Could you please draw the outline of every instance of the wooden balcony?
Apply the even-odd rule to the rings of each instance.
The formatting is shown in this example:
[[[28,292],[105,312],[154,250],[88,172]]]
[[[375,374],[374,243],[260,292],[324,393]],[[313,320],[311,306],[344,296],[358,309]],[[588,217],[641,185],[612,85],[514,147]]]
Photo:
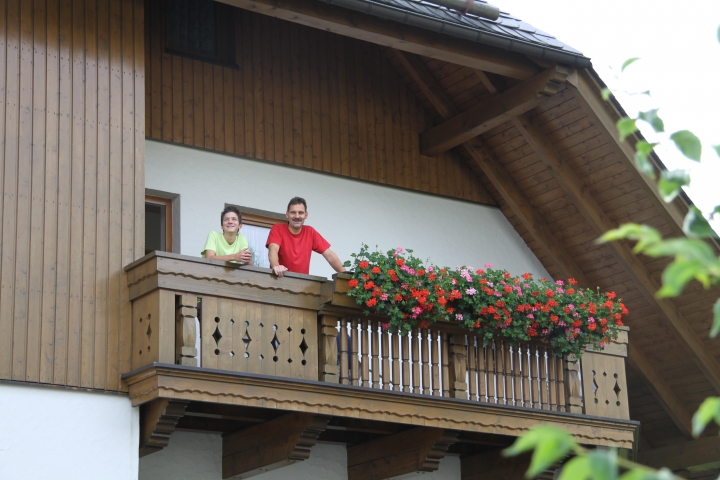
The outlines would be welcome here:
[[[376,442],[410,428],[419,428],[417,438],[430,438],[430,457],[449,448],[466,452],[478,446],[504,445],[538,423],[562,426],[587,445],[611,445],[632,450],[638,423],[629,420],[624,360],[627,353],[627,330],[602,352],[586,351],[580,361],[556,358],[545,344],[535,343],[508,344],[498,340],[485,344],[473,334],[452,324],[439,324],[401,336],[382,330],[382,318],[365,317],[347,294],[347,274],[336,275],[332,281],[319,277],[291,274],[279,280],[266,270],[156,251],[126,267],[132,305],[133,370],[124,375],[133,405],[142,405],[141,455],[165,447],[174,428],[221,432],[229,445],[236,436],[259,435],[251,430],[268,422],[283,422],[295,436],[273,463],[237,466],[238,447],[224,446],[224,476],[254,472],[302,460],[317,438],[348,443],[348,461],[352,462],[351,445],[370,439]],[[353,478],[369,478],[359,465]],[[239,438],[235,444],[247,446],[247,439]]]

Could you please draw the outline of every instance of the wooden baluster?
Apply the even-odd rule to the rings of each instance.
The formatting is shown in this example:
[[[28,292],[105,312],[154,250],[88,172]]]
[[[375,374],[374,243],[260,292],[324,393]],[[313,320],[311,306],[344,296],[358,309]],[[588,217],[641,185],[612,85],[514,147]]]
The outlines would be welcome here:
[[[491,349],[484,343],[485,340],[478,337],[476,337],[478,343],[477,350],[478,372],[478,400],[482,402],[488,402],[487,387],[487,373],[486,369],[487,361],[487,352]]]
[[[513,347],[513,368],[512,372],[513,378],[513,405],[518,406],[522,406],[522,382],[521,361],[520,344],[515,344]]]
[[[351,385],[360,385],[359,380],[360,369],[359,364],[359,348],[358,321],[354,317],[351,322],[351,362],[350,367],[351,381]]]
[[[530,347],[531,361],[531,372],[532,376],[531,381],[532,408],[540,409],[542,406],[540,397],[539,384],[540,381],[539,376],[539,357],[538,348],[536,345],[534,348]]]
[[[539,361],[540,401],[540,406],[539,408],[547,410],[549,409],[548,398],[548,390],[547,367],[547,347],[538,348]]]
[[[498,404],[507,404],[504,379],[505,375],[504,368],[504,360],[505,342],[501,340],[496,343],[495,357],[495,366],[497,374],[496,377],[496,392],[498,399]]]
[[[382,388],[387,390],[391,389],[391,373],[389,355],[389,344],[388,331],[383,331],[381,327],[380,337],[381,341],[382,372]]]
[[[178,297],[178,301],[176,315],[176,339],[175,358],[176,364],[198,367],[197,353],[197,349],[195,345],[197,330],[196,326],[197,308],[197,296],[185,294]]]
[[[411,351],[412,359],[412,393],[421,393],[420,382],[420,361],[421,361],[419,353],[419,338],[420,333],[417,327],[412,330],[412,337],[411,341],[412,345]]]
[[[370,364],[371,360],[369,355],[368,328],[368,320],[364,318],[361,322],[361,381],[362,379],[361,385],[368,388],[372,387],[371,386],[369,370],[370,372]]]
[[[477,376],[478,375],[477,368],[477,361],[476,357],[477,353],[477,348],[476,343],[477,337],[473,335],[468,335],[468,365],[469,375],[468,373],[469,381],[469,399],[478,401]]]
[[[455,335],[450,336],[451,370],[450,374],[451,384],[450,396],[454,398],[468,399],[467,370],[466,372],[468,347],[466,343],[466,335]]]
[[[440,332],[441,345],[440,346],[441,370],[442,397],[450,397],[451,380],[450,379],[450,347],[447,332]]]
[[[338,321],[338,317],[330,315],[320,315],[319,344],[319,361],[320,365],[319,372],[319,380],[332,383],[339,383],[338,369],[337,360],[338,362],[337,340],[338,332],[337,327]]]
[[[396,332],[391,335],[392,345],[392,391],[401,391],[400,362],[400,354],[399,350],[400,340],[400,332]]]
[[[370,334],[372,345],[371,343],[372,361],[372,388],[381,388],[380,369],[380,361],[379,354],[381,334],[381,330],[379,330],[379,322],[370,321],[371,332]]]
[[[439,333],[435,330],[430,331],[431,347],[431,373],[432,377],[431,382],[433,396],[441,396],[439,354]]]
[[[487,376],[487,395],[489,403],[497,403],[495,384],[496,380],[495,357],[495,341],[493,338],[487,346],[486,366]]]
[[[402,392],[410,392],[410,331],[401,337],[402,349]]]
[[[343,318],[340,323],[340,383],[345,385],[349,384],[348,353],[348,341],[347,320]]]
[[[429,334],[427,329],[421,329],[421,345],[422,377],[422,382],[423,394],[427,395],[431,395],[430,374],[430,370],[429,363],[430,359],[428,342]]]
[[[506,342],[504,356],[505,374],[503,379],[504,383],[504,387],[506,394],[506,404],[510,405],[514,404],[512,379],[513,371],[512,373],[511,350],[511,345]]]
[[[566,398],[565,373],[564,369],[564,365],[565,361],[561,358],[555,358],[557,379],[558,389],[558,411],[567,411]]]
[[[567,356],[565,363],[565,386],[567,411],[571,413],[582,413],[582,403],[579,372],[579,363],[577,360],[576,356],[571,354]]]
[[[530,362],[529,354],[530,348],[528,344],[522,344],[522,363],[521,363],[523,383],[523,406],[527,408],[531,408],[531,391],[530,387],[531,377],[530,367],[529,360]]]
[[[547,352],[548,369],[549,405],[549,409],[553,411],[558,411],[558,396],[557,367],[557,363],[552,351],[551,350]]]

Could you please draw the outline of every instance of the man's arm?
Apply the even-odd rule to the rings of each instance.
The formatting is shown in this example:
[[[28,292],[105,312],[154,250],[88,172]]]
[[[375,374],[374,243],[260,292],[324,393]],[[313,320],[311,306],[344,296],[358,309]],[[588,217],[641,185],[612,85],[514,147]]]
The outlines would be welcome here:
[[[205,250],[205,258],[212,259],[224,261],[236,261],[248,264],[252,263],[252,255],[248,249],[246,248],[237,253],[228,255],[216,255],[215,251],[209,249]]]
[[[339,273],[346,271],[340,259],[332,250],[328,248],[322,254],[323,256],[334,270]]]
[[[279,264],[279,245],[274,243],[269,243],[267,247],[268,247],[268,255],[269,259],[270,267],[273,271],[278,277],[283,277],[285,272],[289,270],[284,266]]]

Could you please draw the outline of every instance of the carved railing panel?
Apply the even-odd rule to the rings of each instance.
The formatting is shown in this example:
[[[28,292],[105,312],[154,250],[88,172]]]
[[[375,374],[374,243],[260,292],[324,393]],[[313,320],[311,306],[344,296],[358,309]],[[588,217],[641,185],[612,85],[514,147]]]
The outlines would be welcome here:
[[[201,367],[304,379],[318,379],[317,315],[314,311],[204,295],[202,299],[202,305],[200,317],[201,331]]]

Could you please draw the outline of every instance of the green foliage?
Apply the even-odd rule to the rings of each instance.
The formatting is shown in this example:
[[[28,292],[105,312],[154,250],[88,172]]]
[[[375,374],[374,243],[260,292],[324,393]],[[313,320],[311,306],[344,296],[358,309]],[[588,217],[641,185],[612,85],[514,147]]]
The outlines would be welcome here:
[[[601,95],[603,99],[603,100],[607,101],[612,95],[612,91],[606,87],[601,90]]]
[[[663,170],[658,184],[658,188],[665,202],[672,202],[676,196],[680,193],[682,187],[690,184],[690,174],[685,170],[677,170],[671,171]]]
[[[525,475],[527,479],[534,477],[554,464],[573,451],[578,452],[582,451],[570,434],[563,430],[555,427],[541,425],[532,428],[526,433],[520,437],[509,447],[503,451],[503,455],[509,457],[516,456],[531,450],[534,450],[529,468]]]
[[[713,310],[713,324],[711,328],[710,337],[713,338],[717,337],[718,333],[720,333],[720,299],[718,299],[714,305]]]
[[[621,68],[621,72],[625,70],[628,67],[640,59],[639,57],[628,58],[622,65]]]
[[[692,430],[693,436],[698,437],[704,430],[710,421],[714,421],[720,425],[720,397],[708,397],[703,402],[692,418]]]
[[[682,130],[672,134],[670,138],[685,157],[695,161],[700,161],[702,146],[700,140],[691,132],[687,130]]]
[[[641,172],[651,178],[655,179],[655,170],[649,158],[650,155],[657,144],[653,143],[651,144],[644,140],[641,140],[636,143],[635,164]]]
[[[632,134],[638,130],[635,119],[624,117],[617,122],[616,126],[620,136],[621,141],[625,140],[628,136]]]
[[[706,238],[715,237],[715,233],[709,223],[704,217],[698,208],[694,206],[691,206],[684,220],[683,229],[686,234],[693,237]]]
[[[651,125],[655,132],[664,132],[664,123],[661,118],[657,115],[658,109],[654,109],[644,112],[640,112],[638,118],[646,122]]]

